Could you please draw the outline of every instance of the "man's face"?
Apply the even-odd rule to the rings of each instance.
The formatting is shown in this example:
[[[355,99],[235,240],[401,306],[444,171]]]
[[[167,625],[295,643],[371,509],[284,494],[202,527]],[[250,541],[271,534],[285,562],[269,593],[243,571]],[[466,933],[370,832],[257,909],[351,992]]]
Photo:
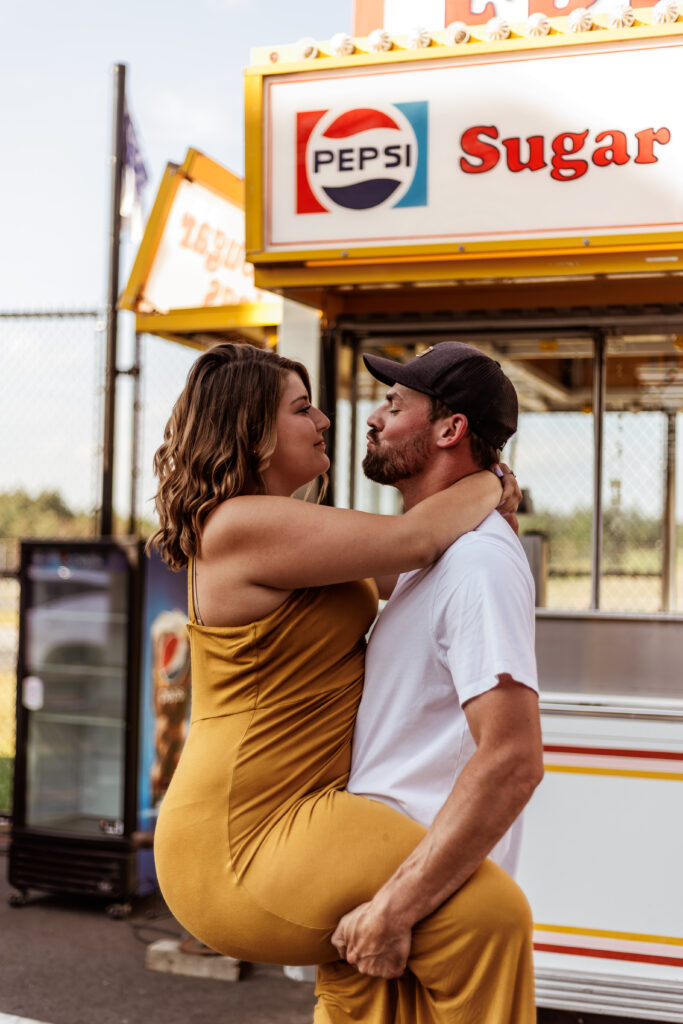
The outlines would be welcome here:
[[[430,421],[431,404],[428,396],[395,383],[388,392],[383,403],[375,409],[367,421],[369,427],[367,452],[362,465],[364,473],[369,479],[382,484],[394,485],[421,472],[426,466],[434,450],[435,424]]]

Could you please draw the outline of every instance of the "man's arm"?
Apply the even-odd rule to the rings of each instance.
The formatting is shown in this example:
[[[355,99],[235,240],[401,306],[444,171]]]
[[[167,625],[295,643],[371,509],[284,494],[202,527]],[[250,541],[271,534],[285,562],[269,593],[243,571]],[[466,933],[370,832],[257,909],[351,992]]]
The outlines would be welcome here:
[[[397,977],[404,972],[409,953],[413,926],[439,906],[466,882],[520,813],[543,776],[542,745],[537,695],[533,690],[514,681],[509,675],[501,675],[497,686],[466,703],[464,709],[477,749],[457,780],[455,786],[422,841],[369,903],[359,906],[341,919],[332,939],[343,957],[362,973],[383,977]]]

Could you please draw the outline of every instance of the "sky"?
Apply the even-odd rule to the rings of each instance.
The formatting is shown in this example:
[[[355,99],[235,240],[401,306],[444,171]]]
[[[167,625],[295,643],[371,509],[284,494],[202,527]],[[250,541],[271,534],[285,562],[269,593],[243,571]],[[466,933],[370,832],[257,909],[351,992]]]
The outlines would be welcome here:
[[[242,70],[249,62],[250,47],[293,42],[306,35],[328,40],[336,31],[351,31],[352,0],[166,0],[0,0],[0,123],[3,158],[0,162],[0,311],[102,307],[105,300],[112,105],[112,64],[127,64],[127,96],[150,177],[147,200],[151,204],[167,160],[181,161],[189,145],[201,150],[241,176],[243,172]]]
[[[249,64],[251,47],[297,42],[303,35],[328,40],[335,32],[352,30],[352,0],[133,0],[0,0],[0,311],[103,310],[106,296],[114,63],[126,63],[126,95],[149,176],[145,199],[149,213],[167,161],[180,162],[191,145],[238,174],[243,175],[243,68]],[[91,443],[101,419],[102,334],[94,344],[92,323],[0,321],[0,491],[21,487],[34,494],[45,488],[58,488],[72,507],[86,510],[98,502],[99,486]],[[153,493],[150,454],[195,353],[166,343],[146,341],[150,373],[158,375],[145,387],[149,409],[142,499]],[[130,379],[118,382],[115,505],[126,515],[129,485]],[[119,367],[132,364],[133,315],[124,312],[119,319]],[[122,288],[136,250],[124,237],[120,280]]]

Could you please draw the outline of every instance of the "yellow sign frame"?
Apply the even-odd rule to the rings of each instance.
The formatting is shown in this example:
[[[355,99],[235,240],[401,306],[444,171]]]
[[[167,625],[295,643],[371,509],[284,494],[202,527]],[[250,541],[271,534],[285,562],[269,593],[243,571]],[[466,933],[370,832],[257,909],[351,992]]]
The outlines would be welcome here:
[[[375,65],[401,65],[467,56],[508,52],[556,49],[558,53],[574,47],[683,36],[683,19],[672,24],[656,25],[651,8],[637,8],[632,28],[610,29],[608,15],[595,15],[592,31],[581,33],[570,32],[567,17],[550,18],[550,34],[541,38],[526,37],[523,24],[513,24],[507,41],[487,41],[484,25],[471,26],[469,42],[450,46],[443,30],[432,32],[432,45],[423,49],[409,49],[405,37],[395,37],[391,51],[373,54],[368,39],[353,39],[355,53],[342,57],[331,54],[327,43],[316,44],[318,56],[303,60],[296,45],[252,51],[253,64],[245,72],[246,191],[246,258],[255,265],[257,287],[274,289],[381,283],[429,282],[510,278],[546,278],[618,273],[649,274],[683,270],[683,231],[616,235],[600,235],[512,241],[398,245],[356,248],[335,246],[325,250],[265,252],[263,195],[264,185],[264,90],[269,77],[323,70],[353,70]]]
[[[244,210],[245,194],[244,181],[198,150],[189,148],[181,165],[169,163],[165,170],[129,277],[118,303],[119,309],[136,312],[136,330],[140,333],[151,333],[200,348],[205,347],[203,342],[193,340],[192,335],[238,333],[251,340],[275,344],[277,328],[282,320],[281,304],[275,301],[174,309],[167,313],[147,312],[140,308],[141,297],[156,257],[169,214],[181,183],[186,180],[203,185],[239,209]]]

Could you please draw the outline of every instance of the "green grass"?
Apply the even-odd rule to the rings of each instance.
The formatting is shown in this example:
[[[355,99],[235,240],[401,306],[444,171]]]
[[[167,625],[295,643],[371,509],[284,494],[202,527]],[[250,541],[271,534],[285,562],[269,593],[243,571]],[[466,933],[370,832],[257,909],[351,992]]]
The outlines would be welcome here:
[[[16,689],[16,674],[12,671],[0,671],[0,758],[13,758],[15,751],[15,711]]]
[[[2,757],[0,760],[0,814],[10,814],[12,807],[12,791],[14,758]]]
[[[15,695],[16,677],[14,672],[6,671],[0,673],[0,814],[9,814],[11,810],[15,744]]]

